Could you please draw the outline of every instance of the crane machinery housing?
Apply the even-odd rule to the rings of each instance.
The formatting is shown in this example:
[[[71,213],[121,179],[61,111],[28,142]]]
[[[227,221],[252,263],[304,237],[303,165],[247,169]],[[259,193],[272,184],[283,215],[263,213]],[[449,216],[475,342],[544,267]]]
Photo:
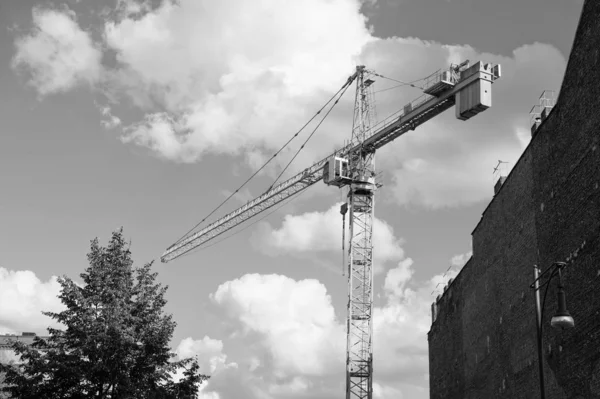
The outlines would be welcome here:
[[[192,234],[188,234],[167,249],[161,257],[161,262],[168,262],[196,248],[322,180],[326,185],[348,188],[347,201],[340,211],[344,217],[349,212],[349,243],[345,265],[348,281],[346,364],[346,399],[373,399],[373,245],[374,193],[379,185],[375,181],[375,156],[376,150],[455,105],[456,118],[465,121],[492,106],[491,84],[501,76],[500,65],[485,64],[479,61],[470,66],[468,60],[458,65],[453,64],[448,68],[436,72],[425,79],[424,95],[406,105],[399,111],[377,124],[373,124],[373,77],[385,77],[358,65],[353,75],[349,77],[343,89],[356,82],[352,135],[349,143],[342,148],[280,184],[273,186],[263,194],[234,211],[218,219]]]

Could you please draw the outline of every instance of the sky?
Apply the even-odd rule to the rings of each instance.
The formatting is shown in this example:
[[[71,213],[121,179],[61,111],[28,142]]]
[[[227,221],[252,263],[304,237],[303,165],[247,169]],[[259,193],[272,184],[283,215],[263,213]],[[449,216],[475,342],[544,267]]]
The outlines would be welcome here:
[[[162,265],[161,253],[213,210],[286,142],[344,83],[360,64],[386,77],[403,81],[416,80],[464,59],[502,64],[502,78],[493,85],[493,107],[467,121],[456,120],[451,109],[382,148],[377,155],[377,169],[382,172],[383,187],[377,191],[375,213],[374,394],[375,398],[429,398],[427,334],[431,323],[430,304],[471,255],[471,233],[493,195],[493,168],[502,160],[508,173],[529,142],[529,112],[543,90],[560,88],[583,0],[303,0],[142,1],[138,0],[0,0],[0,333],[31,331],[43,334],[51,322],[40,311],[59,309],[57,275],[77,279],[88,265],[86,257],[92,238],[106,245],[113,230],[123,227],[137,265],[153,261],[161,283],[169,286],[166,309],[178,324],[171,345],[179,356],[199,355],[203,371],[213,376],[201,389],[201,398],[338,398],[344,391],[346,277],[342,276],[341,191],[318,183],[286,205],[225,240]],[[352,86],[282,177],[291,177],[350,139],[354,92]],[[221,216],[265,191],[309,135],[306,129],[264,170],[213,216]],[[378,78],[374,84],[376,112],[380,120],[422,94],[418,88],[398,87],[389,79]]]

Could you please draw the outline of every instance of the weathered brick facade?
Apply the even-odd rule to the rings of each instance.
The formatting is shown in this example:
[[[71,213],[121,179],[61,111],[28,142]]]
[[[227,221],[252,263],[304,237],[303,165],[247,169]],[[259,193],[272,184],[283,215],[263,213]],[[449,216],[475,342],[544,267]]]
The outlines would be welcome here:
[[[529,287],[533,279],[533,265],[538,264],[544,270],[554,261],[570,261],[563,275],[567,299],[567,306],[575,320],[575,329],[559,331],[550,327],[550,319],[556,308],[556,280],[551,284],[544,312],[544,365],[548,398],[600,398],[600,32],[600,0],[586,0],[556,106],[536,131],[528,147],[484,213],[473,233],[473,255],[437,303],[437,315],[429,333],[430,395],[431,399],[452,398],[539,398],[539,386],[534,293]]]

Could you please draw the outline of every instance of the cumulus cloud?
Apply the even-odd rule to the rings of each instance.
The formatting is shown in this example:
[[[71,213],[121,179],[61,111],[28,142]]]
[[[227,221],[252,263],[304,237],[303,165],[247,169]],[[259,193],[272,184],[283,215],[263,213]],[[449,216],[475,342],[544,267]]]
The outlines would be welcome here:
[[[360,3],[354,0],[311,0],[302,2],[265,0],[249,3],[232,0],[213,3],[209,6],[190,0],[183,0],[175,4],[169,1],[140,18],[126,18],[105,23],[105,38],[107,46],[115,53],[120,66],[112,72],[119,85],[119,89],[133,97],[138,104],[157,104],[169,114],[150,112],[144,120],[131,126],[126,133],[126,141],[142,145],[167,158],[185,162],[197,161],[206,152],[236,154],[253,147],[272,150],[287,139],[281,133],[299,125],[307,116],[303,109],[317,93],[333,93],[343,82],[345,74],[350,74],[362,45],[372,39],[365,25],[365,18],[359,13]]]
[[[386,304],[380,307],[375,307],[373,319],[374,337],[374,356],[377,360],[378,377],[383,381],[391,382],[398,378],[402,381],[414,379],[421,376],[428,371],[428,358],[426,334],[430,327],[429,308],[430,293],[426,291],[432,283],[428,281],[419,283],[412,280],[412,259],[407,259],[399,263],[397,267],[388,271],[384,283],[384,291],[386,295]]]
[[[112,113],[111,107],[107,106],[101,106],[97,105],[97,106],[101,113],[104,118],[101,123],[104,128],[108,130],[113,129],[121,125],[122,123],[121,119]]]
[[[307,392],[312,386],[311,382],[307,379],[302,377],[293,377],[289,382],[281,384],[272,384],[269,388],[269,393],[275,397],[280,397],[299,396],[299,395]]]
[[[388,271],[384,281],[384,289],[389,296],[396,298],[401,298],[405,296],[405,287],[412,277],[413,273],[412,267],[413,263],[412,259],[408,258],[399,263],[397,267]]]
[[[453,110],[438,116],[378,152],[378,167],[384,172],[395,203],[436,208],[464,205],[487,199],[493,194],[491,171],[498,159],[515,163],[528,141],[528,112],[542,90],[556,88],[561,80],[566,61],[557,49],[540,42],[519,47],[508,57],[482,53],[467,45],[444,45],[415,38],[376,38],[368,28],[358,0],[308,0],[304,2],[265,0],[249,3],[237,0],[203,3],[191,0],[168,0],[153,8],[147,1],[119,0],[116,12],[107,14],[103,27],[102,47],[117,61],[101,73],[99,48],[77,24],[72,14],[40,9],[34,12],[34,32],[17,40],[15,64],[27,66],[32,72],[32,81],[43,94],[66,90],[82,82],[102,82],[99,86],[112,100],[132,103],[146,113],[141,119],[123,123],[121,141],[145,147],[160,157],[179,162],[198,162],[208,153],[244,157],[248,166],[255,169],[265,160],[337,90],[358,64],[363,64],[385,76],[407,80],[418,79],[438,68],[466,59],[503,64],[503,78],[493,86],[493,108],[466,122],[454,120]],[[353,96],[347,95],[322,127],[318,141],[311,141],[290,169],[292,174],[338,147],[349,137]],[[385,117],[422,93],[410,88],[380,91],[396,83],[377,77],[375,84],[378,116]],[[274,161],[275,169],[287,160],[285,152]],[[119,125],[105,120],[104,124]]]
[[[279,275],[264,275],[250,274],[222,284],[211,297],[214,302],[224,309],[229,317],[239,322],[241,327],[246,334],[252,333],[259,335],[261,344],[269,352],[273,368],[276,372],[277,377],[284,378],[300,375],[307,376],[323,376],[341,368],[344,350],[343,327],[336,318],[330,297],[321,283],[312,279],[298,281]],[[292,385],[299,389],[302,384],[297,380]]]
[[[465,253],[454,255],[450,260],[450,264],[446,270],[442,273],[437,274],[431,278],[432,288],[431,295],[436,296],[442,294],[444,287],[448,284],[450,279],[454,279],[459,274],[461,270],[464,266],[469,260],[472,256],[472,250]]]
[[[378,387],[378,395],[384,398],[402,391],[415,392],[427,385],[428,363],[427,333],[431,325],[430,306],[433,300],[432,292],[447,283],[450,278],[455,277],[459,270],[470,256],[471,252],[452,257],[448,270],[425,281],[414,281],[413,260],[405,257],[399,242],[388,225],[381,221],[382,225],[374,227],[376,249],[383,248],[384,259],[397,261],[397,265],[387,271],[383,280],[383,304],[374,308],[373,318],[374,354],[378,376],[382,385]],[[267,225],[259,235],[262,248],[267,251],[279,251],[283,253],[300,255],[327,251],[336,247],[331,237],[339,236],[341,225],[339,210],[339,203],[325,212],[311,212],[295,216],[287,215],[279,229],[273,229]],[[271,295],[268,289],[247,289],[271,297],[272,306],[281,306],[281,296]],[[389,385],[399,381],[414,381],[402,387]],[[247,305],[259,312],[261,308],[254,305],[252,300],[246,300]],[[310,351],[310,346],[303,348],[304,352]],[[381,235],[377,238],[378,230]]]
[[[239,338],[247,345],[246,351],[242,351],[242,363],[230,361],[224,351],[223,341],[206,336],[201,339],[183,338],[174,349],[179,358],[197,356],[201,363],[201,371],[212,376],[200,389],[200,397],[207,399],[231,399],[243,394],[250,398],[313,397],[321,392],[322,397],[336,397],[327,393],[335,390],[342,375],[345,349],[345,330],[343,321],[337,318],[326,287],[316,280],[296,280],[283,276],[250,274],[220,285],[210,299],[221,309],[226,319],[238,324]],[[423,319],[427,313],[420,301],[420,290],[400,289],[409,283],[411,260],[405,260],[386,274],[385,285],[388,304],[375,310],[375,353],[381,385],[376,389],[383,399],[402,388],[394,385],[392,379],[403,373],[414,375],[416,370],[422,371],[422,356],[416,343]],[[25,271],[13,272],[0,268],[0,327],[2,333],[34,330],[40,334],[51,321],[40,314],[42,310],[60,311],[63,307],[57,297],[60,288],[54,276],[47,282],[40,281],[32,272]]]
[[[101,64],[102,53],[92,40],[89,34],[80,28],[73,12],[33,8],[33,28],[30,34],[17,38],[15,43],[16,53],[12,61],[13,68],[28,70],[30,77],[29,84],[36,88],[40,95],[67,91],[81,84],[92,85],[100,79],[102,69]]]
[[[376,359],[377,375],[382,384],[392,384],[400,381],[404,383],[403,387],[395,386],[396,390],[416,392],[427,387],[428,383],[428,357],[427,334],[431,325],[431,304],[434,300],[432,293],[443,288],[451,278],[455,278],[466,261],[471,256],[470,252],[452,257],[449,261],[449,267],[444,273],[440,273],[424,281],[415,281],[413,277],[413,261],[409,258],[399,262],[398,266],[388,271],[384,282],[385,304],[374,309],[374,358]],[[384,388],[381,394],[386,398]]]
[[[404,397],[400,390],[390,386],[381,384],[374,381],[373,386],[373,397],[376,399],[403,399]]]
[[[342,218],[340,212],[341,203],[337,203],[324,212],[308,212],[298,215],[286,215],[280,228],[273,228],[268,222],[262,222],[253,236],[253,241],[256,248],[272,256],[283,254],[288,255],[305,256],[316,258],[326,251],[341,255],[342,227]],[[386,262],[400,259],[404,257],[404,252],[401,247],[402,241],[395,237],[393,229],[390,225],[381,219],[375,218],[373,228],[373,234],[375,269],[378,273],[383,270],[382,264]],[[349,214],[346,214],[346,225],[345,238],[349,240]],[[345,247],[348,248],[348,240]]]
[[[472,256],[472,251],[469,251],[463,254],[459,254],[452,257],[450,262],[452,266],[456,267],[460,270],[467,262]]]
[[[200,370],[205,373],[210,374],[224,367],[235,367],[237,366],[233,363],[228,364],[226,361],[227,357],[223,352],[223,342],[220,340],[212,339],[206,335],[203,339],[194,340],[191,336],[181,340],[175,350],[175,352],[180,359],[198,356],[200,363]]]
[[[502,64],[503,77],[492,86],[493,100],[491,108],[467,121],[456,120],[453,109],[434,118],[380,151],[380,167],[389,172],[392,182],[391,189],[396,203],[434,208],[439,208],[465,205],[490,198],[493,194],[493,169],[499,159],[514,165],[529,141],[530,135],[528,131],[529,110],[543,90],[556,87],[560,84],[566,63],[562,54],[554,47],[540,43],[520,47],[513,52],[512,58],[479,52],[469,46],[445,46],[435,43],[421,43],[426,49],[426,57],[417,57],[415,69],[421,67],[420,61],[440,60],[438,66],[466,59]],[[398,39],[387,43],[373,42],[370,46],[367,63],[375,69],[387,70],[386,58],[382,59],[379,54],[385,48],[391,56],[414,51],[415,40]],[[409,98],[401,96],[398,105],[408,102]],[[549,69],[543,65],[553,65]],[[385,102],[378,100],[378,105]]]
[[[212,378],[206,381],[199,386],[198,393],[199,399],[225,399],[231,396],[223,396],[214,390],[214,376],[217,381],[216,386],[219,387],[221,381],[232,374],[235,376],[238,372],[238,365],[234,362],[227,362],[227,356],[223,350],[223,341],[204,336],[204,338],[195,340],[191,337],[183,338],[174,350],[179,359],[192,357],[196,357],[199,362],[200,368],[200,372],[208,375]],[[183,372],[180,370],[173,378],[177,380],[183,377]]]
[[[0,333],[20,333],[24,331],[32,331],[41,335],[47,333],[47,327],[59,327],[52,319],[43,315],[42,311],[60,312],[64,308],[58,296],[61,288],[55,276],[51,277],[48,281],[41,281],[32,271],[14,271],[0,267]]]
[[[336,398],[343,387],[345,349],[345,315],[337,318],[325,286],[316,280],[296,280],[280,275],[247,274],[238,279],[221,284],[211,296],[212,301],[222,312],[226,321],[237,333],[231,337],[245,348],[238,363],[240,367],[215,373],[216,380],[207,385],[208,391],[219,393],[221,399],[233,398],[241,392],[232,388],[233,381],[250,388],[257,398],[302,397]],[[457,274],[457,270],[437,275],[425,281],[414,281],[413,260],[407,258],[399,261],[396,267],[387,271],[383,284],[384,303],[374,308],[373,323],[375,368],[378,373],[373,395],[380,398],[419,397],[426,394],[428,383],[428,362],[427,333],[431,324],[430,306],[432,301],[431,291],[440,280],[446,281]],[[466,254],[452,258],[450,262],[455,263]],[[212,347],[222,350],[222,345],[213,343]]]

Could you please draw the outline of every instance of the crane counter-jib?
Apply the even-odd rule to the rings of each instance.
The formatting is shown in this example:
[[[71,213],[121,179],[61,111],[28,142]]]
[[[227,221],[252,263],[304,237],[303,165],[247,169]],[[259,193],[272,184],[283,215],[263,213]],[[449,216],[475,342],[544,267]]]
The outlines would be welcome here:
[[[452,88],[441,93],[437,96],[432,96],[427,100],[422,102],[413,109],[400,115],[397,119],[393,120],[379,129],[362,143],[353,147],[349,152],[353,153],[365,148],[375,150],[386,144],[410,130],[414,130],[414,128],[453,106],[456,101],[455,96],[466,88],[478,81],[483,80],[491,82],[499,76],[494,76],[490,68],[486,68],[482,70],[474,68],[469,68],[461,79]],[[481,63],[478,63],[473,66],[476,67]],[[462,120],[469,119],[463,117]]]
[[[466,120],[491,106],[491,83],[500,77],[500,65],[492,66],[478,62],[461,73],[460,78],[449,87],[422,101],[410,103],[404,107],[404,112],[377,129],[363,143],[351,143],[296,175],[274,187],[236,210],[228,214],[195,233],[170,246],[161,257],[161,262],[167,262],[180,256],[209,241],[262,212],[295,195],[319,181],[323,178],[323,168],[332,157],[336,156],[350,159],[362,152],[374,151],[427,121],[456,104],[456,118]],[[463,90],[467,93],[461,97]]]

